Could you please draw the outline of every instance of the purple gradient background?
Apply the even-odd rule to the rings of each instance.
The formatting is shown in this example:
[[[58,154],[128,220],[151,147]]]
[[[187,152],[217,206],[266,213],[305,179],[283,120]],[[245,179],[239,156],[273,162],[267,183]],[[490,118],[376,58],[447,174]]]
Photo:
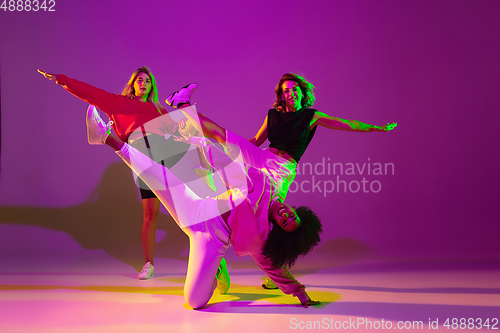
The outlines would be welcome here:
[[[200,86],[193,97],[200,111],[227,128],[249,138],[256,133],[274,99],[274,87],[284,72],[300,72],[316,85],[317,109],[331,115],[381,125],[395,120],[399,125],[394,132],[361,134],[320,129],[300,163],[319,163],[323,158],[342,163],[394,163],[395,175],[366,176],[368,181],[379,180],[383,189],[378,193],[291,193],[289,203],[310,205],[325,222],[323,244],[346,238],[361,248],[400,255],[469,256],[496,256],[500,255],[498,203],[500,152],[496,128],[500,121],[500,19],[500,2],[496,0],[388,1],[280,1],[151,1],[139,6],[137,1],[57,1],[54,12],[0,12],[1,44],[1,115],[0,240],[2,252],[12,257],[20,251],[27,255],[41,251],[40,246],[52,243],[54,257],[65,248],[56,231],[68,233],[86,248],[101,249],[100,242],[84,242],[100,232],[90,220],[87,228],[85,219],[95,219],[105,211],[111,239],[127,236],[134,245],[131,251],[141,258],[140,238],[141,210],[137,192],[130,183],[131,175],[109,149],[89,146],[86,141],[84,115],[86,104],[38,74],[35,69],[64,74],[118,94],[134,69],[147,64],[156,75],[161,101],[172,91],[189,82],[198,82]],[[363,176],[342,176],[343,181],[361,180]],[[130,247],[125,240],[117,245],[116,252]],[[160,248],[155,253],[159,258],[171,255]],[[299,175],[297,181],[312,180],[310,175]],[[334,177],[322,176],[323,181]]]

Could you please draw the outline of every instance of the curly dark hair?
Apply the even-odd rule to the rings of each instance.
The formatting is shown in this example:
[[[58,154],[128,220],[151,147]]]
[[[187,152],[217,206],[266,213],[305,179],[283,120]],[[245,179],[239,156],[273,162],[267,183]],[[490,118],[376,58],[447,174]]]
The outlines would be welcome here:
[[[271,259],[274,269],[285,266],[289,268],[293,265],[298,257],[306,255],[309,251],[319,243],[322,230],[321,220],[311,209],[305,206],[296,208],[296,213],[301,222],[298,228],[292,232],[287,232],[278,226],[274,220],[270,219],[273,223],[274,227],[268,235],[262,254],[267,258]]]
[[[299,86],[303,94],[303,98],[301,103],[303,108],[312,107],[315,101],[315,96],[313,91],[314,85],[308,81],[303,77],[293,73],[285,73],[282,77],[277,85],[275,89],[276,96],[276,100],[272,107],[282,112],[286,109],[285,102],[282,95],[283,95],[282,86],[285,81],[292,81],[296,82]]]

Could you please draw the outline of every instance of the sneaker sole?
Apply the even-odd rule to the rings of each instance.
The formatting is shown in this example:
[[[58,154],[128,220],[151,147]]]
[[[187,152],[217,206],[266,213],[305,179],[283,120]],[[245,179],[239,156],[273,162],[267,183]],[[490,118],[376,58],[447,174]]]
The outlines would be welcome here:
[[[218,290],[220,294],[226,294],[229,289],[230,285],[230,277],[228,273],[227,266],[226,262],[224,258],[222,258],[220,265],[222,268],[222,273],[224,277],[227,282],[227,286],[225,290],[226,291],[221,291],[218,287],[217,290]]]
[[[92,145],[102,145],[102,143],[99,137],[99,141],[97,143],[95,140],[96,137],[100,136],[100,134],[98,130],[97,130],[93,120],[93,114],[95,109],[96,109],[94,105],[89,105],[87,112],[86,118],[87,132],[88,143]]]
[[[278,287],[274,287],[270,288],[272,287],[267,287],[265,283],[263,283],[262,286],[262,288],[269,290],[274,290],[279,289]]]
[[[268,278],[267,278],[265,282],[263,283],[262,284],[262,288],[269,290],[274,290],[279,289],[275,284],[273,281]],[[268,280],[271,284],[272,282],[272,287],[268,286],[267,284]]]
[[[198,84],[196,83],[191,83],[179,89],[179,90],[174,92],[166,98],[165,102],[166,104],[175,108],[178,108],[178,105],[174,106],[173,105],[174,99],[175,101],[175,97],[179,92],[180,90],[185,89],[193,85],[196,87],[192,88],[193,91],[197,89],[198,88]],[[171,96],[171,103],[169,100]]]

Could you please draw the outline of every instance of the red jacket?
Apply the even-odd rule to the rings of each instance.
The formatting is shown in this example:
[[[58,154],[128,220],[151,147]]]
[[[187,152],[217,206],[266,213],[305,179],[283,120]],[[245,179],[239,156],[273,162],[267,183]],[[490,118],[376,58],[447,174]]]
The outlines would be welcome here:
[[[73,79],[61,74],[57,74],[57,83],[65,88],[68,92],[90,104],[94,105],[101,110],[106,113],[113,122],[113,129],[120,139],[125,142],[131,133],[140,126],[162,115],[168,114],[164,108],[160,113],[152,102],[144,102],[121,95],[113,94],[80,81]],[[177,123],[169,117],[166,122],[162,120],[163,128],[158,129],[162,132],[156,134],[172,134]]]

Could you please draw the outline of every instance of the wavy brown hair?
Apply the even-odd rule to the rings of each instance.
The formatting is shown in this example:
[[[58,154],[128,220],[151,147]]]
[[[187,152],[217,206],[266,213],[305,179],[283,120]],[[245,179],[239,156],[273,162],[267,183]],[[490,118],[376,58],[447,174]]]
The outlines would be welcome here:
[[[305,78],[294,73],[285,73],[282,77],[277,85],[275,89],[276,96],[276,100],[272,107],[279,111],[283,113],[286,109],[285,102],[283,98],[283,93],[282,86],[285,81],[292,81],[296,82],[302,91],[303,97],[301,104],[302,108],[312,107],[315,101],[314,89],[314,85],[306,80]]]
[[[164,109],[161,105],[158,98],[158,94],[156,82],[154,76],[148,67],[144,66],[137,69],[131,76],[129,80],[121,94],[122,95],[127,97],[131,99],[135,98],[135,90],[133,86],[135,81],[137,77],[140,73],[146,73],[150,77],[151,81],[151,90],[147,97],[147,101],[153,103],[155,107],[159,112],[160,114],[164,114]]]
[[[294,232],[287,232],[277,225],[275,221],[271,219],[274,225],[267,238],[262,253],[266,258],[270,258],[273,264],[273,268],[277,268],[285,266],[289,268],[294,265],[297,258],[305,255],[320,242],[320,236],[322,229],[321,220],[312,210],[305,206],[296,208],[296,213],[300,220],[300,225]]]

